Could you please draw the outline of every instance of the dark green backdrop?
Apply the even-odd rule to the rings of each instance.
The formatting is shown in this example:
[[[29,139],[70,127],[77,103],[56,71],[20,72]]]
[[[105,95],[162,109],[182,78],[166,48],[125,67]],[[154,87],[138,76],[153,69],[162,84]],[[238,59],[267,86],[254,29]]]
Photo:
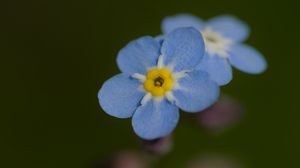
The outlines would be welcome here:
[[[174,150],[158,163],[157,167],[181,168],[189,159],[206,152],[212,152],[234,156],[250,168],[282,167],[299,168],[300,133],[299,128],[300,110],[299,106],[300,84],[299,69],[300,63],[299,2],[290,0],[249,0],[245,1],[229,0],[147,0],[109,0],[69,0],[65,1],[43,0],[30,1],[4,0],[1,4],[0,46],[1,66],[0,149],[0,167],[7,168],[27,167],[34,168],[82,168],[115,152],[124,149],[138,148],[138,142],[131,128],[130,120],[122,120],[111,117],[102,112],[97,101],[97,92],[103,82],[111,76],[119,72],[115,60],[117,52],[129,41],[143,35],[156,35],[160,33],[160,22],[163,17],[182,12],[192,13],[205,19],[222,14],[233,14],[247,22],[251,27],[252,32],[248,43],[259,49],[267,58],[269,65],[268,71],[262,75],[252,76],[235,71],[233,83],[223,88],[224,92],[234,97],[244,104],[247,110],[243,121],[233,129],[220,136],[211,136],[196,126],[192,115],[182,113],[182,118],[174,134]]]

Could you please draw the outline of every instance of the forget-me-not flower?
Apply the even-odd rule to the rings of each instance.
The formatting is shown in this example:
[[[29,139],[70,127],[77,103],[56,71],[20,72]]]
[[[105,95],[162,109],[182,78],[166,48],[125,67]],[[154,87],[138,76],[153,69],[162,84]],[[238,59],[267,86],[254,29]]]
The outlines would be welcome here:
[[[200,70],[194,70],[196,66],[200,63],[204,55],[205,50],[204,41],[201,34],[194,28],[178,28],[165,36],[164,40],[161,44],[155,39],[149,36],[143,37],[131,42],[119,52],[117,59],[118,65],[122,73],[115,76],[105,82],[100,90],[98,94],[99,101],[102,108],[109,115],[119,118],[127,118],[132,117],[132,125],[135,133],[142,138],[150,140],[165,136],[172,132],[179,120],[179,108],[188,112],[198,112],[210,106],[218,99],[219,93],[219,88],[218,84],[210,79],[208,73]]]
[[[263,56],[255,49],[250,46],[240,43],[246,40],[249,34],[249,29],[247,25],[243,22],[232,16],[227,15],[216,17],[204,23],[201,19],[191,15],[185,14],[181,14],[175,16],[167,17],[163,20],[162,25],[162,30],[165,34],[177,28],[182,27],[193,27],[200,31],[204,38],[206,49],[206,53],[202,62],[197,68],[208,72],[212,78],[214,80],[220,85],[224,85],[230,82],[232,78],[232,70],[231,65],[236,68],[244,72],[252,74],[257,74],[262,72],[266,69],[267,65],[265,60]]]

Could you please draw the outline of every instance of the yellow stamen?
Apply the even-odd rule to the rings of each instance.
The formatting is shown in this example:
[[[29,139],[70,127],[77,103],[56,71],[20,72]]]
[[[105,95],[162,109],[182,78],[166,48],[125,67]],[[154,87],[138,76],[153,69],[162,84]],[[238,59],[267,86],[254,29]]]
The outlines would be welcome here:
[[[173,83],[173,79],[169,78],[165,80],[163,85],[162,86],[164,89],[165,90],[167,91],[172,89]]]
[[[174,82],[171,72],[166,68],[157,69],[159,68],[154,68],[150,70],[149,70],[146,76],[146,80],[144,83],[144,89],[149,92],[154,96],[164,96],[166,92],[167,92],[172,89],[172,87]]]

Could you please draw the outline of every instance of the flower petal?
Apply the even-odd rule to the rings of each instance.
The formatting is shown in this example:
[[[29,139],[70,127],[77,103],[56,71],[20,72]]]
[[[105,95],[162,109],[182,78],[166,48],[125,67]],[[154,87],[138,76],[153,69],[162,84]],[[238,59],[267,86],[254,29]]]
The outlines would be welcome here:
[[[243,22],[233,16],[226,15],[224,16],[219,16],[212,19],[208,21],[207,25],[214,30],[220,33],[224,36],[234,41],[236,41],[238,42],[246,40],[248,38],[250,30],[249,29],[246,23]]]
[[[198,70],[207,71],[210,76],[211,79],[216,82],[220,86],[228,84],[232,79],[232,69],[230,64],[226,58],[222,58],[216,55],[212,56],[208,55],[208,53],[206,53],[206,54],[203,59],[203,60],[197,67]]]
[[[161,51],[163,58],[164,64],[167,65],[171,65],[174,69],[174,71],[190,70],[194,69],[197,64],[201,61],[204,54],[205,49],[204,42],[202,36],[200,32],[193,28],[178,28],[165,36],[165,39],[162,45],[162,49]]]
[[[140,82],[138,82],[138,80],[133,79],[129,76],[125,74],[119,74],[106,81],[103,85],[98,94],[98,98],[101,106],[104,111],[108,114],[115,117],[120,118],[127,118],[131,117],[134,112],[137,108],[139,104],[145,93],[142,93],[144,92],[138,90],[139,85],[140,87]]]
[[[150,140],[160,138],[165,136],[172,132],[173,130],[176,126],[178,122],[179,118],[179,109],[174,105],[169,102],[165,99],[158,101],[153,99],[144,105],[139,107],[134,114],[132,120],[133,129],[138,136],[144,139]]]
[[[179,89],[173,91],[176,101],[176,105],[183,110],[189,112],[199,112],[207,108],[217,101],[219,94],[220,90],[218,84],[211,80],[210,79],[208,73],[207,73],[203,71],[193,71],[179,81]]]
[[[187,14],[178,14],[180,15],[171,16],[164,18],[162,22],[162,30],[164,33],[168,33],[178,28],[183,27],[193,27],[197,29],[197,30],[201,30],[204,26],[204,25],[203,21],[199,18],[195,16]]]
[[[229,58],[229,60],[234,67],[244,72],[252,74],[257,74],[261,73],[266,70],[267,66],[266,60],[265,59],[262,55],[262,54],[252,47],[247,45],[233,45],[231,51]]]
[[[145,74],[147,70],[147,68],[152,68],[150,67],[156,66],[158,58],[160,54],[160,50],[161,46],[158,41],[151,37],[147,36],[138,39],[131,42],[119,52],[117,59],[117,62],[119,67],[122,72],[130,74],[137,73]]]

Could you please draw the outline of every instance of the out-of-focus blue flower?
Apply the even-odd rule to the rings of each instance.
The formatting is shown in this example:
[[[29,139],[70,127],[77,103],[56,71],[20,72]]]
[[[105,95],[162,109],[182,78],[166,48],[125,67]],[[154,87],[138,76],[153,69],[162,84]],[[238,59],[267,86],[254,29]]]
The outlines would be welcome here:
[[[179,108],[188,112],[198,112],[203,110],[213,104],[217,99],[219,95],[219,87],[216,82],[212,81],[207,72],[193,69],[200,63],[204,55],[205,50],[204,41],[201,34],[194,28],[179,28],[172,31],[164,37],[164,41],[162,43],[151,37],[146,36],[138,39],[130,43],[120,51],[117,60],[118,65],[122,73],[113,77],[104,83],[98,94],[99,101],[101,106],[106,113],[117,118],[127,118],[132,117],[132,125],[134,130],[137,135],[144,139],[150,140],[160,138],[169,134],[176,126],[179,119]]]
[[[247,25],[243,22],[232,16],[227,15],[221,16],[216,17],[204,23],[201,19],[191,15],[185,14],[181,14],[175,16],[167,17],[163,20],[162,25],[162,30],[165,34],[177,28],[182,27],[193,27],[200,31],[204,38],[206,49],[206,53],[202,62],[196,69],[207,71],[216,82],[220,85],[224,85],[230,82],[232,78],[232,70],[231,65],[236,68],[244,72],[252,74],[258,74],[262,72],[267,68],[267,64],[263,56],[255,49],[250,46],[240,43],[246,40],[249,34],[249,29]]]

